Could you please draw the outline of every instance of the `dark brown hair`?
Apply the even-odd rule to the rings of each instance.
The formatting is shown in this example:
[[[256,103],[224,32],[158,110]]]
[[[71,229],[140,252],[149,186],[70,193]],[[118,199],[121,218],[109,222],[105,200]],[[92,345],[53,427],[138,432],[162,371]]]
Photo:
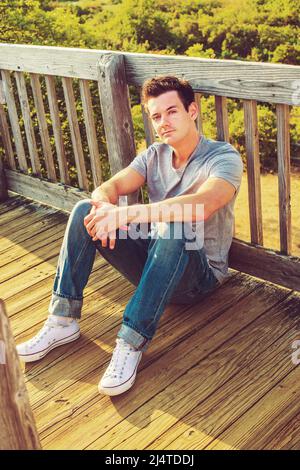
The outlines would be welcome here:
[[[180,98],[187,112],[189,107],[189,106],[195,99],[194,91],[191,86],[186,80],[178,78],[174,76],[158,76],[153,78],[152,78],[145,81],[142,88],[141,95],[142,104],[147,108],[147,101],[152,97],[157,97],[166,92],[171,91],[177,91]]]

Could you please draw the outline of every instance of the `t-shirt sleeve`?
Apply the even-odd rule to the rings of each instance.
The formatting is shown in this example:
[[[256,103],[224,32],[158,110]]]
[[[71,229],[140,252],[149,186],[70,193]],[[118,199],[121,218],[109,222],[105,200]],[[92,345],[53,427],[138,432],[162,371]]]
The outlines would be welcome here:
[[[129,165],[129,167],[130,167],[135,170],[139,173],[146,179],[147,179],[147,151],[144,151],[137,155]]]
[[[243,162],[241,157],[238,152],[226,152],[216,156],[212,160],[211,165],[209,169],[209,173],[208,177],[216,177],[223,178],[234,186],[237,192],[242,180],[243,168]]]

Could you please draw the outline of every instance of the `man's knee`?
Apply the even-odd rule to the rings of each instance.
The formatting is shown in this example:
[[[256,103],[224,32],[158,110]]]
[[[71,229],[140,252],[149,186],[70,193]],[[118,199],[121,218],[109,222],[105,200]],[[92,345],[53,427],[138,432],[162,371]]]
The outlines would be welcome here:
[[[80,215],[84,217],[89,213],[92,207],[92,206],[89,199],[82,199],[76,203],[72,210],[72,214],[76,214],[77,216],[81,216]]]

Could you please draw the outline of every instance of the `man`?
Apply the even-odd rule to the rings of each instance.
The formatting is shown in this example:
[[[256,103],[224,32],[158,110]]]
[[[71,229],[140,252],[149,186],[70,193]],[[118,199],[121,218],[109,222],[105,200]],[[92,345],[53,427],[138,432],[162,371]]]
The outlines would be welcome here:
[[[160,317],[168,303],[195,303],[207,293],[219,287],[227,276],[228,266],[228,255],[233,233],[233,207],[240,186],[243,169],[241,157],[230,144],[207,139],[197,131],[195,123],[198,111],[192,88],[186,81],[167,76],[150,79],[143,85],[142,100],[161,143],[155,143],[135,158],[129,166],[95,189],[91,199],[77,203],[70,216],[60,254],[48,318],[42,330],[31,340],[17,346],[20,357],[26,362],[42,358],[53,348],[76,339],[80,336],[78,321],[81,312],[83,293],[93,266],[96,250],[131,282],[137,287],[125,309],[122,324],[117,336],[116,346],[110,363],[99,384],[100,393],[115,395],[125,392],[133,385],[142,353],[147,348],[155,333]],[[117,206],[119,196],[130,194],[143,186],[147,182],[150,203],[145,205]],[[151,231],[145,231],[145,225],[151,221]]]

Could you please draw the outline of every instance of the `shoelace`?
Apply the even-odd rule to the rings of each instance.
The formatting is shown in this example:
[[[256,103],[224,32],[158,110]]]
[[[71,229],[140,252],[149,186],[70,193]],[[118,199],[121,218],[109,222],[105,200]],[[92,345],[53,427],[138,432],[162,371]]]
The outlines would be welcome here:
[[[41,340],[51,328],[53,328],[58,325],[57,324],[53,322],[54,321],[50,318],[48,318],[40,331],[30,340],[29,339],[28,346],[30,347],[34,346],[40,342]]]
[[[114,350],[112,358],[105,376],[113,378],[122,377],[128,356],[134,351],[134,348],[123,340],[119,340]]]

